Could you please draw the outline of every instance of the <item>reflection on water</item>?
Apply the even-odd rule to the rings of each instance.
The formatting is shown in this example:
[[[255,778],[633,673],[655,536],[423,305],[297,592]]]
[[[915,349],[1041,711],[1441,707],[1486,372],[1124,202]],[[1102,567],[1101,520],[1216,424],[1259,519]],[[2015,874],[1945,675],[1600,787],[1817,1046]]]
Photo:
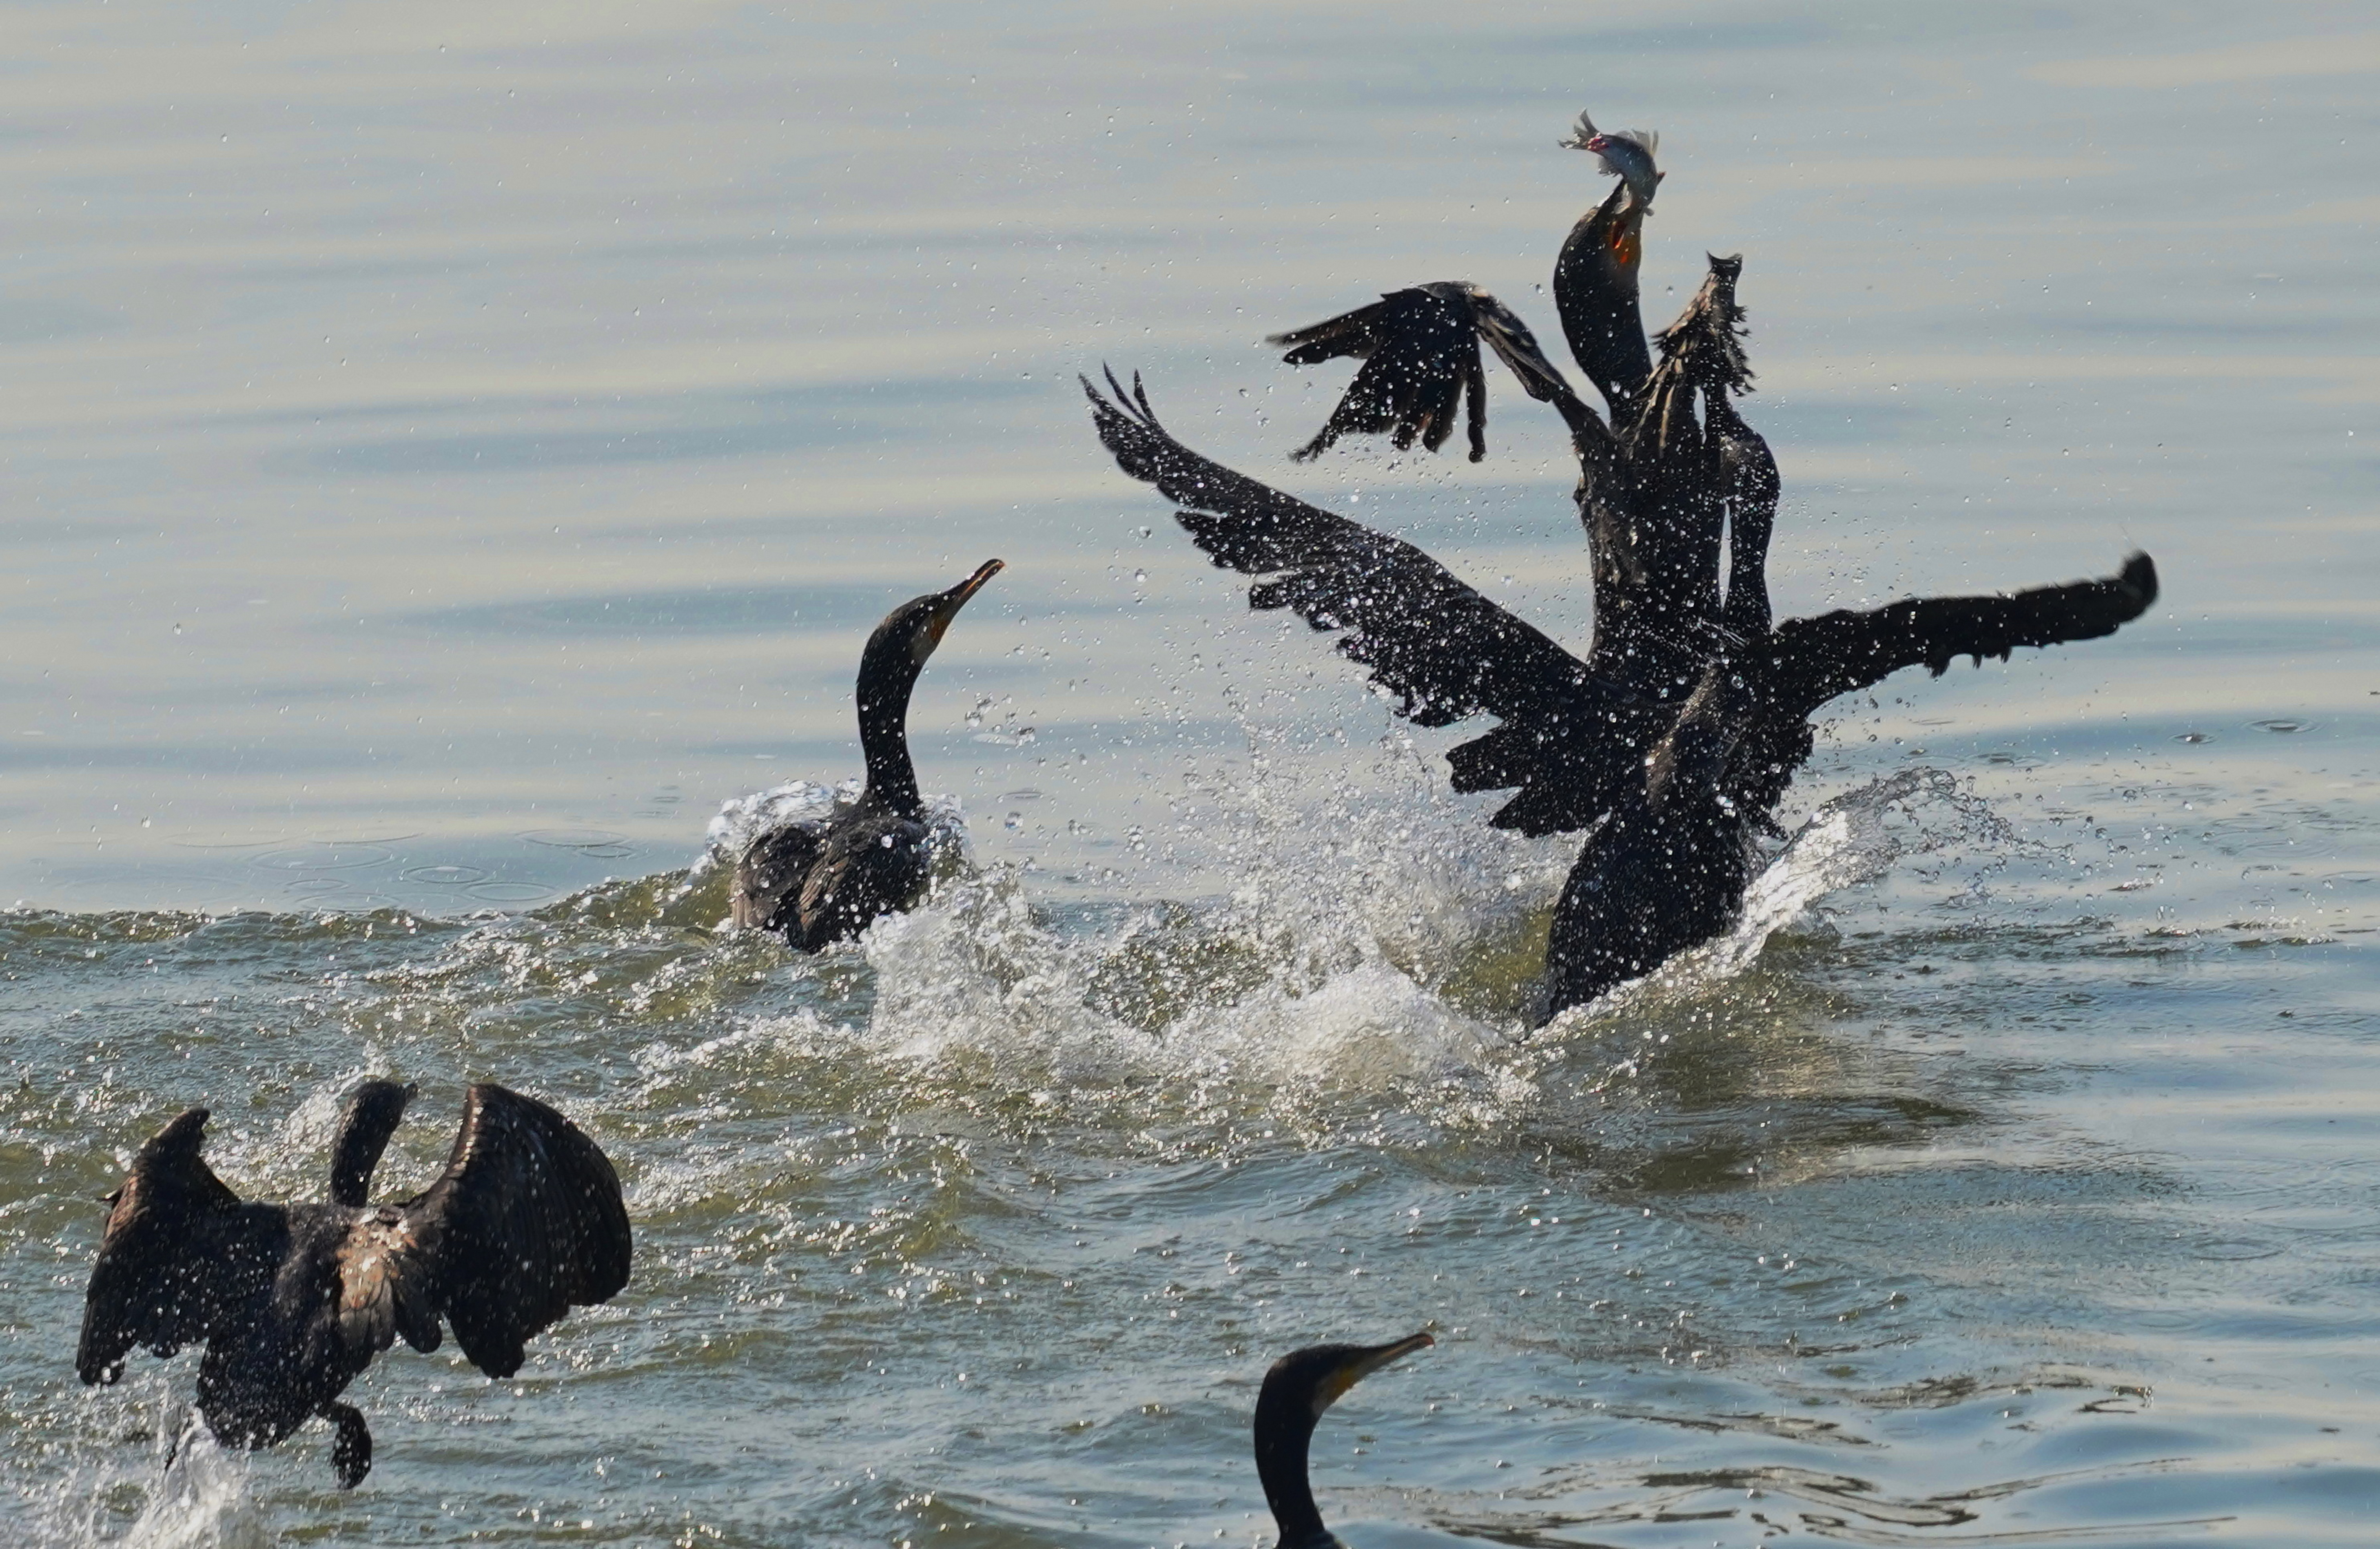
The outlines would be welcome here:
[[[1264,1362],[1299,1342],[1433,1325],[1439,1349],[1350,1394],[1317,1438],[1317,1488],[1357,1543],[2365,1543],[2374,1489],[2380,894],[2368,348],[2372,33],[2296,6],[2041,16],[1852,6],[1781,19],[1706,6],[1565,16],[1399,6],[898,14],[877,6],[457,7],[108,7],[20,15],[6,285],[8,605],[0,609],[0,1383],[5,1536],[53,1543],[1250,1543],[1268,1533],[1245,1430]],[[1572,846],[1495,834],[1443,781],[1444,735],[1403,727],[1306,631],[1258,617],[1095,449],[1071,373],[1141,369],[1203,449],[1407,535],[1567,640],[1589,624],[1560,431],[1500,383],[1496,451],[1480,468],[1359,446],[1289,466],[1343,378],[1283,371],[1259,337],[1417,279],[1472,277],[1548,329],[1550,253],[1600,181],[1551,146],[1580,107],[1666,131],[1646,304],[1662,314],[1710,250],[1744,252],[1758,396],[1787,483],[1771,583],[1787,613],[2099,572],[2135,544],[2157,555],[2168,601],[2122,636],[1842,701],[1739,933],[1538,1032],[1531,977]],[[67,1356],[104,1194],[139,1140],[187,1103],[214,1106],[214,1164],[243,1191],[307,1193],[341,1093],[366,1074],[516,1080],[577,1115],[619,1162],[643,1236],[629,1293],[568,1322],[504,1384],[439,1355],[386,1360],[357,1385],[382,1453],[364,1491],[330,1492],[318,1431],[253,1458],[184,1443],[193,1359],[141,1361],[118,1389],[80,1390]],[[990,552],[1012,567],[941,650],[911,722],[950,844],[935,906],[812,960],[719,931],[726,883],[704,844],[858,772],[848,693],[861,632],[892,603]],[[400,1134],[386,1176],[431,1177],[446,1136],[420,1122]]]

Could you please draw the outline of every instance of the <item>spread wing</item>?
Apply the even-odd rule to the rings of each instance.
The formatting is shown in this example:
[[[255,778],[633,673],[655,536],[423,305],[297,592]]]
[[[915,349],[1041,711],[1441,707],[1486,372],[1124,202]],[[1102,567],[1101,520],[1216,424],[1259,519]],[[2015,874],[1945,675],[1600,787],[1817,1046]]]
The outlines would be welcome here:
[[[2012,594],[1906,600],[1865,612],[1840,611],[1784,622],[1772,636],[1771,677],[1775,705],[1805,715],[1838,695],[1869,686],[1902,667],[1925,664],[1938,677],[1958,656],[2005,658],[2017,647],[2036,647],[2105,636],[2144,613],[2158,594],[2157,575],[2149,555],[2135,552],[2116,576],[2029,589]]]
[[[804,881],[817,861],[824,843],[825,830],[823,822],[790,823],[755,837],[736,864],[730,894],[731,917],[740,928],[778,929],[781,913],[789,902],[796,901]]]
[[[1474,327],[1534,399],[1560,406],[1578,403],[1574,390],[1548,359],[1525,323],[1500,300],[1488,292],[1471,290]]]
[[[1744,311],[1735,298],[1742,265],[1742,255],[1708,255],[1706,280],[1675,321],[1655,336],[1662,355],[1662,373],[1675,372],[1696,386],[1736,393],[1749,391],[1753,374],[1742,345]]]
[[[1301,461],[1314,458],[1345,433],[1390,433],[1398,449],[1409,449],[1417,438],[1429,451],[1437,451],[1451,435],[1462,400],[1468,395],[1470,460],[1478,461],[1485,456],[1485,383],[1476,334],[1472,324],[1466,287],[1455,282],[1441,282],[1384,294],[1380,301],[1308,327],[1269,336],[1268,343],[1288,348],[1284,360],[1296,366],[1351,357],[1364,362],[1347,391],[1316,436],[1292,455]]]
[[[125,1358],[137,1346],[165,1357],[207,1336],[215,1312],[215,1228],[240,1202],[200,1156],[209,1110],[195,1107],[181,1114],[140,1149],[126,1181],[110,1199],[112,1208],[89,1286],[77,1358],[78,1372],[84,1384],[113,1383],[120,1377]]]
[[[561,1319],[571,1307],[604,1302],[626,1285],[630,1271],[630,1227],[616,1174],[600,1148],[553,1108],[492,1083],[472,1086],[447,1167],[429,1190],[399,1206],[383,1208],[358,1224],[342,1252],[342,1321],[350,1339],[370,1338],[384,1348],[393,1331],[422,1348],[436,1348],[438,1315],[449,1322],[466,1356],[489,1376],[508,1377],[520,1366],[526,1341]]]
[[[1576,395],[1547,359],[1524,323],[1494,297],[1463,282],[1434,282],[1382,295],[1380,301],[1305,328],[1269,336],[1269,343],[1288,348],[1284,360],[1297,366],[1352,357],[1364,364],[1317,436],[1292,455],[1302,461],[1313,458],[1344,434],[1389,433],[1398,449],[1409,449],[1417,438],[1427,450],[1437,451],[1451,435],[1459,409],[1466,407],[1470,461],[1485,456],[1486,391],[1479,343],[1484,338],[1533,397],[1562,407],[1567,420]]]
[[[1098,433],[1123,470],[1183,506],[1176,518],[1218,566],[1262,578],[1249,589],[1250,605],[1257,610],[1289,607],[1318,630],[1342,630],[1336,648],[1371,669],[1371,680],[1402,698],[1397,713],[1426,726],[1446,726],[1477,713],[1539,723],[1593,711],[1614,698],[1571,653],[1468,587],[1419,549],[1291,497],[1192,452],[1160,426],[1137,382],[1128,396],[1111,373],[1112,403],[1085,380]]]

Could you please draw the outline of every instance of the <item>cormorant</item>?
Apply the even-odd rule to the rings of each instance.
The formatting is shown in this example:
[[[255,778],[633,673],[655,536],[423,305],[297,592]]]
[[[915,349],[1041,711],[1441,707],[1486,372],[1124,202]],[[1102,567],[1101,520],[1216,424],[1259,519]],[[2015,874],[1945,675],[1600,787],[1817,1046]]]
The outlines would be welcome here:
[[[1280,1530],[1279,1549],[1344,1549],[1344,1544],[1325,1527],[1310,1489],[1308,1471],[1309,1441],[1320,1415],[1358,1381],[1403,1356],[1435,1344],[1425,1331],[1384,1345],[1326,1344],[1298,1349],[1280,1359],[1268,1371],[1259,1392],[1253,1422],[1255,1458],[1266,1497]]]
[[[342,1486],[354,1487],[370,1470],[373,1445],[361,1413],[337,1397],[397,1336],[425,1353],[441,1344],[441,1319],[451,1324],[464,1354],[490,1377],[510,1377],[524,1360],[524,1343],[577,1307],[607,1301],[630,1277],[630,1229],[617,1177],[604,1153],[552,1107],[491,1083],[471,1086],[447,1167],[428,1189],[398,1203],[370,1205],[370,1177],[416,1088],[379,1079],[365,1081],[348,1103],[334,1142],[328,1203],[242,1202],[200,1156],[209,1110],[186,1110],[142,1146],[116,1192],[89,1288],[76,1363],[84,1384],[114,1384],[135,1346],[164,1357],[203,1340],[196,1407],[221,1445],[256,1449],[276,1445],[317,1414],[336,1426],[331,1458]]]
[[[1642,207],[1625,179],[1570,233],[1553,283],[1567,343],[1605,399],[1609,423],[1580,397],[1509,310],[1474,287],[1451,281],[1410,290],[1291,335],[1305,361],[1354,354],[1367,361],[1314,446],[1344,433],[1388,429],[1400,445],[1442,443],[1458,382],[1471,388],[1473,425],[1481,424],[1479,339],[1494,347],[1531,396],[1553,405],[1571,432],[1596,601],[1592,646],[1582,660],[1482,596],[1417,549],[1272,489],[1190,451],[1162,429],[1138,383],[1106,398],[1086,380],[1098,433],[1123,470],[1179,504],[1178,519],[1217,565],[1254,576],[1252,608],[1291,607],[1399,698],[1398,714],[1428,726],[1488,714],[1503,723],[1448,753],[1456,790],[1516,789],[1490,822],[1531,835],[1589,830],[1557,909],[1548,950],[1548,1016],[1585,1001],[1727,927],[1740,906],[1756,840],[1813,742],[1807,718],[1829,700],[1920,663],[1939,675],[1952,661],[2107,635],[2144,612],[2157,594],[2154,564],[2137,553],[2113,576],[2002,595],[1937,598],[1773,624],[1764,569],[1780,486],[1773,456],[1730,401],[1752,386],[1736,291],[1742,260],[1711,256],[1704,286],[1648,350],[1637,310]]]
[[[907,911],[922,898],[929,883],[925,812],[905,737],[905,717],[914,684],[958,612],[1005,564],[995,557],[949,590],[918,597],[893,608],[869,637],[861,659],[855,697],[868,782],[856,802],[823,819],[805,819],[764,833],[749,842],[736,866],[729,901],[735,924],[778,932],[796,949],[811,952],[860,933],[883,914]]]
[[[1484,338],[1535,396],[1545,396],[1552,386],[1531,373],[1543,353],[1523,321],[1492,296],[1465,282],[1435,282],[1383,295],[1379,302],[1311,326],[1269,336],[1267,343],[1288,348],[1283,360],[1297,366],[1350,357],[1366,362],[1319,433],[1291,454],[1298,461],[1312,460],[1344,433],[1389,432],[1396,447],[1408,450],[1418,436],[1427,450],[1438,451],[1451,433],[1460,399],[1467,395],[1469,460],[1483,460],[1486,388],[1477,341]]]

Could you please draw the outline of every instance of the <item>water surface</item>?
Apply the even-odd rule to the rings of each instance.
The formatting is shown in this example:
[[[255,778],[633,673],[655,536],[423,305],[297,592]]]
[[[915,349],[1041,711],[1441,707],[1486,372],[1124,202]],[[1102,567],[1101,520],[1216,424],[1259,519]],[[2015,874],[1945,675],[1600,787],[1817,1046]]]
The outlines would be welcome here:
[[[1434,1329],[1440,1346],[1350,1395],[1317,1437],[1325,1511],[1372,1544],[2364,1543],[2380,1489],[2375,1038],[2380,1038],[2380,672],[2370,250],[2380,34],[2349,9],[1520,8],[283,7],[19,8],[7,136],[0,728],[0,1457],[8,1537],[48,1543],[1253,1543],[1269,1534],[1245,1439],[1262,1366],[1295,1343]],[[1344,376],[1282,369],[1259,339],[1412,281],[1473,278],[1553,335],[1550,255],[1602,181],[1552,144],[1578,109],[1665,131],[1645,283],[1654,323],[1694,287],[1703,250],[1744,252],[1760,426],[1786,476],[1771,590],[1788,613],[2107,572],[2131,546],[2156,555],[2166,597],[2121,636],[1840,701],[1783,817],[1793,833],[1737,938],[1537,1034],[1527,981],[1573,843],[1497,835],[1443,782],[1443,734],[1403,727],[1322,642],[1244,604],[1090,440],[1073,372],[1137,368],[1172,426],[1203,450],[1414,539],[1563,639],[1591,617],[1560,430],[1499,378],[1484,465],[1355,447],[1291,466]],[[499,1078],[561,1103],[618,1159],[641,1236],[631,1289],[561,1327],[503,1384],[445,1353],[389,1358],[356,1386],[380,1445],[364,1489],[333,1491],[319,1427],[271,1455],[162,1461],[190,1395],[190,1357],[83,1391],[68,1358],[104,1194],[140,1139],[187,1104],[212,1104],[214,1165],[243,1193],[311,1190],[339,1097],[366,1072],[424,1084],[387,1182],[434,1169],[465,1081]],[[870,621],[994,554],[1011,562],[935,658],[911,720],[925,784],[958,803],[971,856],[932,908],[813,962],[721,933],[722,883],[693,866],[722,803],[856,771],[848,677]]]

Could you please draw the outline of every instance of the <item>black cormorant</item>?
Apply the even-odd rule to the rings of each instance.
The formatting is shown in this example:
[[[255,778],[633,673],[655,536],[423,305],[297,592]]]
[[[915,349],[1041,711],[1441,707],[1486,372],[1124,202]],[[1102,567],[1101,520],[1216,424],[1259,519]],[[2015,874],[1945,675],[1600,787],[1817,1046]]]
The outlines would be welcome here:
[[[1268,1370],[1259,1393],[1253,1421],[1254,1454],[1266,1497],[1280,1530],[1279,1549],[1345,1549],[1324,1525],[1309,1485],[1308,1455],[1311,1435],[1321,1414],[1360,1380],[1402,1357],[1435,1343],[1426,1331],[1383,1345],[1327,1344],[1301,1348],[1280,1359]]]
[[[1398,449],[1408,449],[1418,438],[1427,450],[1438,451],[1452,432],[1460,401],[1466,399],[1470,461],[1485,458],[1486,386],[1477,341],[1485,339],[1535,396],[1548,396],[1555,386],[1535,371],[1543,352],[1524,323],[1491,295],[1465,282],[1435,282],[1385,295],[1371,305],[1314,325],[1269,336],[1268,343],[1288,348],[1283,360],[1298,366],[1350,357],[1365,362],[1319,433],[1291,455],[1299,461],[1311,460],[1346,433],[1390,432]]]
[[[795,948],[808,952],[862,933],[880,916],[912,909],[927,891],[929,878],[925,812],[905,737],[905,717],[914,684],[958,612],[1005,565],[996,557],[949,590],[916,598],[893,609],[872,633],[863,652],[856,684],[857,718],[868,781],[856,802],[824,818],[805,819],[764,833],[749,842],[736,865],[731,894],[731,913],[737,925],[778,932]]]
[[[328,1203],[242,1202],[200,1156],[208,1110],[187,1110],[141,1147],[116,1193],[90,1284],[77,1361],[84,1384],[115,1383],[135,1346],[164,1357],[203,1341],[196,1406],[220,1444],[250,1449],[274,1445],[317,1414],[335,1425],[332,1459],[342,1486],[354,1487],[371,1467],[372,1442],[361,1413],[337,1397],[397,1336],[421,1352],[439,1348],[443,1317],[470,1361],[492,1378],[510,1377],[523,1362],[525,1342],[577,1307],[604,1302],[628,1283],[631,1233],[617,1177],[603,1152],[553,1108],[491,1083],[472,1086],[446,1169],[426,1191],[395,1204],[369,1204],[371,1176],[416,1088],[370,1079],[349,1101],[334,1144]]]
[[[1301,363],[1354,355],[1366,363],[1309,452],[1344,433],[1389,430],[1399,445],[1442,444],[1461,390],[1470,391],[1475,450],[1483,420],[1479,340],[1494,348],[1531,396],[1553,405],[1571,432],[1596,601],[1592,646],[1582,660],[1481,595],[1417,549],[1261,484],[1188,450],[1159,424],[1136,379],[1128,394],[1111,373],[1111,400],[1085,381],[1098,432],[1121,468],[1179,504],[1178,519],[1217,565],[1255,576],[1250,606],[1292,609],[1370,671],[1404,716],[1429,726],[1488,714],[1502,724],[1448,753],[1456,790],[1515,789],[1490,822],[1531,835],[1590,831],[1556,910],[1548,955],[1548,1015],[1593,997],[1725,928],[1739,909],[1757,839],[1813,741],[1807,718],[1828,700],[1922,663],[1938,675],[1952,661],[2107,635],[2146,610],[2158,591],[2154,564],[2137,553],[2114,576],[2001,595],[1937,598],[1773,623],[1764,569],[1780,486],[1773,456],[1730,401],[1751,388],[1735,258],[1710,257],[1706,281],[1676,322],[1647,347],[1637,311],[1642,207],[1625,178],[1563,243],[1553,284],[1568,345],[1604,397],[1609,421],[1581,398],[1508,309],[1470,285],[1440,281],[1281,337]]]

